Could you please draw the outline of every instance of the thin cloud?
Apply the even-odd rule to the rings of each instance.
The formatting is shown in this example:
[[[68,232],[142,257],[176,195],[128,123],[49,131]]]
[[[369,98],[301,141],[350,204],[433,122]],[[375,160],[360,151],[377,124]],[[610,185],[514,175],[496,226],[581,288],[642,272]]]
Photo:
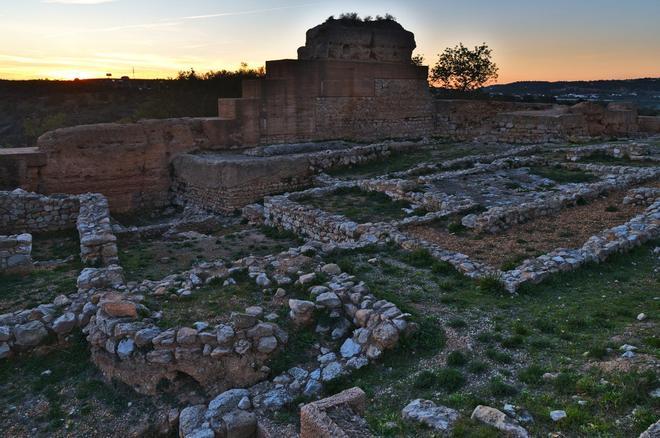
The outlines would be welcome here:
[[[42,0],[42,3],[57,4],[83,5],[92,5],[96,4],[109,3],[117,0]]]
[[[51,35],[52,37],[56,37],[74,34],[84,33],[111,32],[134,29],[150,29],[155,28],[176,26],[182,24],[182,21],[198,20],[205,19],[258,14],[305,7],[321,4],[319,2],[295,5],[242,11],[217,13],[201,15],[189,16],[165,19],[159,22],[155,22],[138,24],[117,26],[102,28],[82,29]],[[116,0],[43,0],[50,2],[93,2],[114,1]]]
[[[201,15],[181,17],[180,19],[185,20],[193,20],[213,18],[233,16],[250,15],[270,12],[291,9],[305,7],[320,4],[319,2],[315,2],[317,3],[312,3],[296,5],[279,7],[268,8],[251,10],[245,11],[234,12],[218,13]]]

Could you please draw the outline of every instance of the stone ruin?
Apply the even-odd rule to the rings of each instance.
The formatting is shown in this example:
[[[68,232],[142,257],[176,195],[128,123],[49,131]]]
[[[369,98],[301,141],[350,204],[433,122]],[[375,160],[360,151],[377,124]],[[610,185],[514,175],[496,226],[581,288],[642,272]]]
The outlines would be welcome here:
[[[318,398],[327,383],[376,362],[419,329],[411,316],[326,258],[334,252],[390,243],[409,251],[422,250],[471,279],[493,278],[514,294],[519,287],[638,246],[660,235],[659,167],[584,163],[595,156],[657,164],[660,154],[643,141],[564,148],[556,144],[599,138],[642,136],[660,132],[655,121],[638,117],[635,108],[618,105],[581,104],[570,108],[536,104],[434,100],[427,85],[428,67],[413,65],[414,35],[392,20],[369,22],[330,20],[310,30],[296,60],[267,61],[265,78],[245,82],[241,99],[220,99],[218,118],[151,120],[130,124],[102,124],[61,129],[44,134],[34,148],[0,150],[0,185],[10,190],[0,192],[0,272],[28,272],[36,268],[31,258],[32,234],[62,230],[78,230],[82,268],[77,278],[76,290],[35,307],[0,314],[0,360],[69,341],[73,333],[81,330],[92,352],[92,360],[108,379],[119,380],[143,394],[156,395],[165,381],[171,389],[199,388],[205,400],[169,413],[162,428],[183,437],[239,436],[283,436],[268,416],[304,398]],[[469,231],[491,236],[620,190],[628,190],[623,204],[639,206],[639,213],[616,227],[604,229],[576,248],[557,248],[540,256],[525,259],[510,270],[491,265],[411,234],[408,229],[455,217]],[[158,280],[127,281],[118,254],[117,235],[151,237],[172,234],[190,236],[223,223],[217,218],[240,210],[245,221],[286,230],[307,240],[304,244],[276,254],[203,262]],[[259,302],[213,320],[167,326],[160,306],[164,300],[193,297],[210,284],[226,290],[236,285],[256,284],[277,308]],[[364,392],[356,388],[302,406],[300,436],[367,436]],[[423,150],[437,139],[501,144],[499,151],[443,161],[419,162],[406,169],[373,177],[336,178],[323,173]],[[403,220],[361,222],[306,204],[348,189],[384,194],[391,200],[410,204]],[[323,339],[311,347],[313,359],[274,374],[271,367],[297,330],[312,328]],[[123,228],[110,215],[172,205],[186,206],[185,221]],[[552,185],[531,173],[532,166],[579,170],[595,175],[595,182]],[[404,409],[404,418],[419,422],[440,411],[450,424],[459,413],[416,399]],[[504,414],[481,409],[473,417],[504,430],[513,430]],[[514,176],[526,181],[520,190],[501,184],[504,178]],[[489,187],[485,192],[474,191],[475,186]]]
[[[298,60],[330,60],[370,61],[409,63],[416,45],[413,33],[405,30],[400,24],[393,20],[359,21],[348,19],[338,19],[330,18],[326,22],[307,31],[305,46],[298,48]]]
[[[410,56],[415,46],[414,36],[392,20],[357,22],[349,20],[330,20],[308,31],[306,44],[299,51],[299,59],[266,61],[266,77],[243,82],[242,98],[219,100],[219,117],[154,120],[125,124],[110,123],[66,128],[46,133],[38,141],[36,147],[0,150],[0,189],[22,188],[44,194],[98,192],[107,197],[114,212],[164,206],[174,201],[225,212],[236,210],[266,195],[309,187],[313,173],[321,166],[327,169],[341,163],[375,159],[387,154],[389,148],[356,148],[355,142],[376,143],[391,139],[406,142],[437,138],[453,141],[503,142],[515,144],[576,141],[660,132],[652,117],[638,117],[635,108],[618,104],[605,107],[592,103],[583,103],[570,108],[545,104],[448,100],[437,100],[432,97],[427,83],[428,67],[413,65]],[[336,141],[325,150],[332,150],[333,159],[327,160],[327,152],[318,152],[313,144]],[[276,153],[265,154],[263,148],[275,144],[283,145]]]

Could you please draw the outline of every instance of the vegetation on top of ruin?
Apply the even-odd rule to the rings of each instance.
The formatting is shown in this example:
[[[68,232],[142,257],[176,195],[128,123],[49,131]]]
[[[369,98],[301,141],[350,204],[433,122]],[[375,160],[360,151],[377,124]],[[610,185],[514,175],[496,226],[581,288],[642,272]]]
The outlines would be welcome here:
[[[327,18],[324,23],[340,22],[344,25],[362,25],[366,24],[377,25],[386,25],[395,23],[398,25],[395,17],[387,12],[384,16],[378,15],[374,16],[368,15],[361,18],[357,12],[347,12],[340,14],[337,18],[333,15]]]

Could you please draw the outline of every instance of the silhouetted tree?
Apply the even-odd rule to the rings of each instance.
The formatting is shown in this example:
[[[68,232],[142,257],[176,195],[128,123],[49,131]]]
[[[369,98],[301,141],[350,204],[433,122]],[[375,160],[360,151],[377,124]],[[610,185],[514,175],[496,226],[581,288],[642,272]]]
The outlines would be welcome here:
[[[425,59],[423,54],[417,54],[413,56],[412,55],[411,61],[414,65],[421,66],[424,64]]]
[[[438,61],[431,71],[431,80],[446,88],[455,89],[463,92],[476,90],[483,87],[486,83],[492,80],[496,80],[498,76],[498,67],[492,60],[492,51],[485,42],[479,46],[475,46],[474,50],[470,50],[461,43],[453,48],[448,48],[440,55]]]

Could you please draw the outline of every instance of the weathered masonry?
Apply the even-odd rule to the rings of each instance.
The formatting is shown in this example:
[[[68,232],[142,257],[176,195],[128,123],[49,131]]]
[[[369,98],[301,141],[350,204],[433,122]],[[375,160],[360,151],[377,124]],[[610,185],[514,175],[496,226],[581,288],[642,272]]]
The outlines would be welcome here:
[[[605,107],[587,103],[571,107],[535,104],[434,99],[429,90],[427,79],[428,67],[413,64],[410,56],[416,45],[414,35],[392,20],[357,22],[350,20],[330,20],[307,31],[306,44],[298,50],[298,59],[267,61],[264,78],[244,82],[242,98],[219,100],[219,117],[149,120],[126,124],[112,123],[80,126],[50,131],[38,139],[37,147],[0,150],[0,189],[9,190],[19,187],[39,194],[99,192],[107,197],[111,209],[118,212],[167,205],[173,201],[194,204],[217,211],[231,211],[266,195],[305,188],[324,157],[323,149],[316,147],[321,142],[344,140],[349,142],[374,143],[389,139],[407,140],[437,138],[460,141],[472,140],[524,144],[551,142],[582,141],[590,138],[638,135],[644,132],[660,132],[658,118],[638,116],[634,108],[618,104]],[[292,153],[245,155],[247,150],[274,144],[305,144]],[[376,158],[380,155],[350,151],[350,143],[344,152],[332,151],[334,157],[356,157],[360,160]]]

